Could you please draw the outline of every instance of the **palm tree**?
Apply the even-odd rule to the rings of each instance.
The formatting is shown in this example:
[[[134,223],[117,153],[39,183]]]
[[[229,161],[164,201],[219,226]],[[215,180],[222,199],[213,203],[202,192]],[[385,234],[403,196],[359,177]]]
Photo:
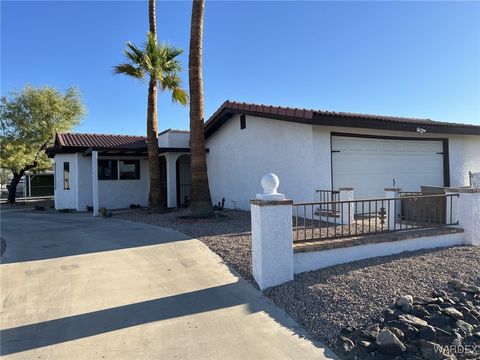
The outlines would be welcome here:
[[[191,217],[200,218],[209,217],[213,215],[213,210],[208,180],[205,143],[204,130],[204,104],[202,70],[202,54],[203,28],[205,0],[193,0],[192,10],[190,40],[189,59],[189,78],[190,100],[190,140],[191,162],[191,187],[189,211]]]
[[[166,91],[171,92],[172,101],[185,105],[188,103],[188,96],[181,86],[181,81],[179,74],[182,69],[178,57],[183,51],[167,44],[157,44],[156,36],[150,31],[146,42],[141,49],[128,41],[127,48],[124,53],[128,61],[127,63],[120,64],[114,67],[114,73],[119,74],[123,74],[141,80],[149,76],[147,115],[147,140],[150,182],[149,203],[149,208],[155,211],[166,207],[166,204],[162,204],[160,189],[160,171],[158,141],[157,94],[157,86],[159,86],[161,91]]]

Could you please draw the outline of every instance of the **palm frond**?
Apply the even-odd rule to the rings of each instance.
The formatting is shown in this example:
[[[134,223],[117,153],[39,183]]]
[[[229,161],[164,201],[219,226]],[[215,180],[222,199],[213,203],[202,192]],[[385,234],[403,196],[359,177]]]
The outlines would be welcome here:
[[[127,49],[125,49],[124,53],[127,59],[138,65],[142,65],[144,57],[144,53],[139,49],[132,43],[128,41],[127,45]]]
[[[168,74],[168,75],[164,77],[160,82],[159,80],[161,90],[163,91],[168,90],[173,90],[181,87],[181,81],[180,77],[176,74]]]
[[[179,88],[175,88],[172,92],[172,102],[176,102],[181,104],[183,105],[187,105],[189,100],[188,97],[187,93],[183,89]]]
[[[125,63],[124,64],[120,64],[115,66],[114,69],[114,73],[117,74],[122,74],[133,77],[139,79],[143,79],[144,75],[144,73],[140,67],[136,67],[131,64]]]
[[[147,38],[141,49],[129,41],[124,53],[128,63],[120,64],[114,67],[114,73],[119,74],[124,74],[139,79],[143,79],[147,74],[154,77],[158,82],[162,91],[170,91],[172,94],[172,101],[177,102],[184,105],[188,103],[188,94],[182,89],[181,80],[179,74],[182,70],[182,66],[177,57],[184,51],[173,46],[164,43],[158,44],[156,38],[149,32]]]

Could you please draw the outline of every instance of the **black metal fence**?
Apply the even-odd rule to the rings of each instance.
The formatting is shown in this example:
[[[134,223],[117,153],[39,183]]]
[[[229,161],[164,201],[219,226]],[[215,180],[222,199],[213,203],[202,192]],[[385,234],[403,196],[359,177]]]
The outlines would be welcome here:
[[[334,206],[331,202],[338,202],[340,199],[340,192],[337,190],[325,190],[319,189],[315,191],[317,193],[319,197],[319,201],[322,205],[316,210],[319,212],[332,212]]]
[[[469,175],[470,187],[475,188],[480,188],[480,172],[469,172]]]
[[[323,240],[338,238],[353,237],[399,231],[458,225],[458,221],[454,217],[454,199],[460,194],[439,194],[435,195],[404,195],[400,197],[341,201],[332,201],[305,203],[298,203],[293,205],[293,238],[295,242],[299,242]]]

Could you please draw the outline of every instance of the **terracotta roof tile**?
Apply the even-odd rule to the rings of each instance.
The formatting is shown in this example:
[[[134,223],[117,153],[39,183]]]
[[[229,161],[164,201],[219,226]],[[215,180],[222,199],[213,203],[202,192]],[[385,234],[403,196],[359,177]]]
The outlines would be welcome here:
[[[120,135],[98,134],[67,133],[66,133],[57,134],[58,143],[55,145],[65,147],[75,147],[88,148],[92,147],[105,148],[144,148],[147,146],[146,137],[140,136]]]
[[[249,104],[247,103],[240,103],[227,100],[222,105],[208,120],[205,125],[207,137],[219,126],[213,124],[222,112],[228,113],[230,110],[234,112],[239,113],[243,111],[248,112],[255,116],[269,115],[268,117],[276,116],[283,117],[288,117],[288,119],[315,123],[315,119],[324,118],[328,117],[333,120],[338,119],[340,127],[342,119],[347,119],[350,121],[365,121],[370,120],[383,122],[384,124],[392,123],[412,125],[425,125],[442,128],[454,128],[459,129],[459,133],[468,133],[468,129],[473,129],[475,133],[479,132],[480,127],[476,125],[446,122],[434,121],[430,119],[425,119],[379,115],[364,114],[356,113],[327,111],[321,110],[293,108],[278,106]],[[362,127],[360,123],[357,127]]]

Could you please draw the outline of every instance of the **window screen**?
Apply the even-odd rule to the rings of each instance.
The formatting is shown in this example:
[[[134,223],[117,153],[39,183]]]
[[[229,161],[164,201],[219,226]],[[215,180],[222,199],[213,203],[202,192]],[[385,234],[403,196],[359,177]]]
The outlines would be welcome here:
[[[139,160],[119,160],[119,166],[120,180],[127,180],[140,179],[140,164]]]
[[[118,171],[117,160],[98,160],[98,179],[101,180],[117,180],[118,178]]]
[[[69,162],[64,162],[63,165],[63,176],[64,190],[69,190],[70,188],[70,173]]]

